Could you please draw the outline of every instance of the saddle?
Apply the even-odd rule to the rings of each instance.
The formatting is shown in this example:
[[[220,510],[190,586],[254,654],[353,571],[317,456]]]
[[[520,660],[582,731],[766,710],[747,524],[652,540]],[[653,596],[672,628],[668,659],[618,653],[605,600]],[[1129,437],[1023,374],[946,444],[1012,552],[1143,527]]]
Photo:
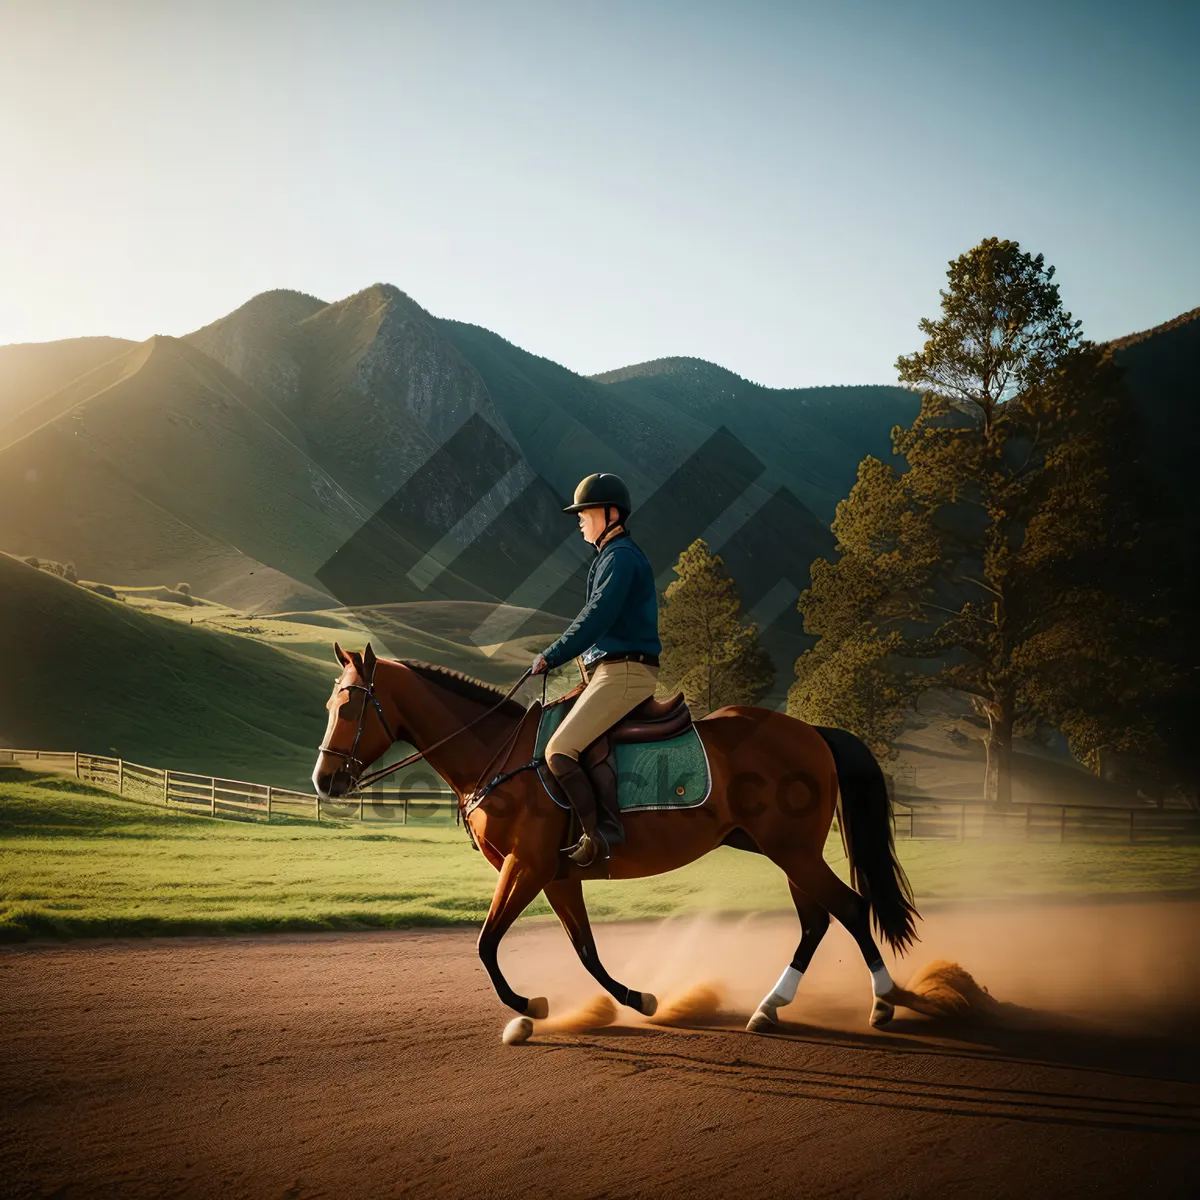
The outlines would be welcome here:
[[[668,700],[660,701],[652,697],[647,698],[587,746],[580,756],[580,763],[592,782],[602,820],[619,821],[618,778],[615,747],[621,744],[658,742],[676,738],[692,726],[693,720],[682,690]],[[568,711],[586,685],[582,684],[557,701]]]

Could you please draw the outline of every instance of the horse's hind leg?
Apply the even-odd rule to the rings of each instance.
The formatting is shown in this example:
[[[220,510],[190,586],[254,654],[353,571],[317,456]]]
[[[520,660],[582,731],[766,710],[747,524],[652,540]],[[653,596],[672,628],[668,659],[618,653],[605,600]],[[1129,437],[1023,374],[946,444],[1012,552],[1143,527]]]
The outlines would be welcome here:
[[[798,888],[789,880],[789,887],[802,926],[802,938],[790,963],[770,993],[762,1000],[747,1026],[749,1032],[768,1032],[779,1028],[777,1009],[792,1002],[802,975],[809,965],[816,950],[829,927],[830,919],[828,911]]]
[[[897,990],[870,931],[870,908],[867,900],[841,880],[822,858],[806,859],[795,876],[790,876],[798,887],[823,906],[845,927],[858,944],[871,975],[874,999],[870,1020],[871,1026],[881,1026],[890,1020],[894,1012],[893,998]]]
[[[505,858],[489,912],[478,940],[478,954],[501,1001],[521,1014],[538,1019],[548,1016],[547,1000],[540,997],[531,1000],[519,995],[510,987],[498,966],[497,956],[499,943],[507,930],[543,887],[545,879],[527,865],[518,864],[513,854]]]
[[[657,1000],[652,994],[632,990],[612,978],[601,963],[587,912],[580,880],[558,880],[545,886],[544,891],[548,901],[560,920],[584,966],[600,985],[620,1003],[648,1016],[653,1015],[657,1007]]]
[[[891,1019],[894,1011],[893,1000],[896,989],[870,931],[870,909],[867,901],[838,877],[820,856],[773,852],[768,856],[788,874],[789,882],[832,915],[846,928],[858,945],[871,975],[874,998],[870,1021],[873,1026],[881,1026]]]

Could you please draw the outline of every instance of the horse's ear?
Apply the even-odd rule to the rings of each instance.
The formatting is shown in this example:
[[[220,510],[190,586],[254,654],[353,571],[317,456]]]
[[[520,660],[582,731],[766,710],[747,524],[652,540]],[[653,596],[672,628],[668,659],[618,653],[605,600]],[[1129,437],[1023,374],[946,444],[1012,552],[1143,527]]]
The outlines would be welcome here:
[[[376,661],[376,656],[370,643],[368,641],[363,654],[363,661],[367,679],[369,680],[373,678]]]
[[[361,655],[355,651],[349,651],[349,659],[359,677],[364,677],[364,666]]]
[[[350,660],[349,656],[342,649],[336,640],[334,646],[335,655],[338,662],[343,666],[349,665]]]

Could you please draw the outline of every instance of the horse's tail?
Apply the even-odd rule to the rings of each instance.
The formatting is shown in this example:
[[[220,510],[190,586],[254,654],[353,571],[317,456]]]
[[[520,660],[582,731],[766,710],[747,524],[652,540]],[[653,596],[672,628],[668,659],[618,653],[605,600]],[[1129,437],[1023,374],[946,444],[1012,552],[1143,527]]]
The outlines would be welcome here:
[[[915,918],[919,915],[914,905],[911,885],[895,853],[892,804],[883,773],[869,748],[853,734],[839,729],[816,727],[832,751],[839,784],[837,807],[840,829],[849,864],[851,884],[869,903],[877,930],[894,952],[903,953],[916,939]]]

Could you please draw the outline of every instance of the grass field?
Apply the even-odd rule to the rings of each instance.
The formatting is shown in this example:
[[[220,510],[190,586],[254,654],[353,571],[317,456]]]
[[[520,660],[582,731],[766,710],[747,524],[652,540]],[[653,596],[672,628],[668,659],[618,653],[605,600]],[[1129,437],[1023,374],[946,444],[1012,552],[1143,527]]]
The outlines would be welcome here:
[[[132,609],[0,553],[0,656],[5,664],[4,686],[0,690],[0,730],[6,745],[118,755],[151,766],[213,773],[286,787],[306,786],[327,716],[324,706],[336,673],[330,650],[329,665],[231,633],[196,627]]]
[[[196,817],[128,803],[69,779],[3,768],[0,776],[0,940],[71,936],[213,933],[264,930],[351,929],[479,923],[486,911],[496,875],[459,830],[446,825],[377,830],[351,822],[335,825],[288,819],[264,825]],[[920,902],[931,900],[1064,893],[1125,893],[1195,888],[1200,881],[1200,846],[1145,847],[901,841],[900,850]],[[737,911],[787,908],[789,901],[783,878],[769,861],[724,848],[685,869],[652,879],[586,885],[592,916],[603,919],[660,917],[703,909]],[[845,877],[845,864],[835,836],[827,848],[827,859]],[[541,897],[528,911],[534,918],[550,914]]]

